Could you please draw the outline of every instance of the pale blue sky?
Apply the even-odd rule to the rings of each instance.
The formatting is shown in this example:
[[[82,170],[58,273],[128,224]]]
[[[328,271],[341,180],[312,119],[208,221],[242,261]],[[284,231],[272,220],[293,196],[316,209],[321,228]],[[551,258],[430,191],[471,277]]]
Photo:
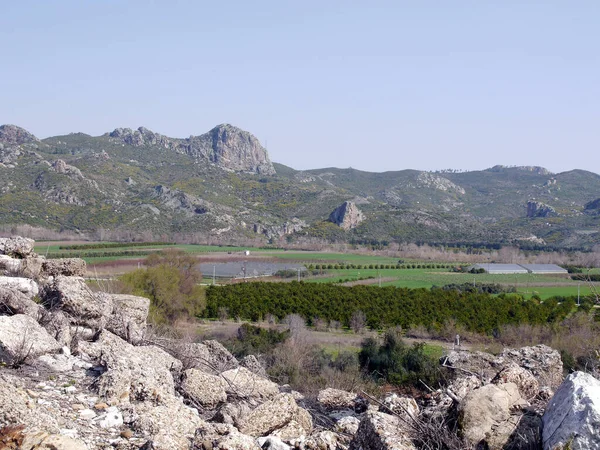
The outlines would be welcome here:
[[[0,83],[0,123],[15,123],[42,137],[77,131],[98,135],[118,127],[145,127],[176,138],[204,133],[218,123],[228,122],[254,133],[268,148],[272,160],[300,169],[334,166],[376,171],[407,169],[481,169],[495,165],[542,165],[556,172],[580,167],[600,174],[600,1],[374,1],[260,1],[132,1],[118,0],[3,1],[0,16]]]

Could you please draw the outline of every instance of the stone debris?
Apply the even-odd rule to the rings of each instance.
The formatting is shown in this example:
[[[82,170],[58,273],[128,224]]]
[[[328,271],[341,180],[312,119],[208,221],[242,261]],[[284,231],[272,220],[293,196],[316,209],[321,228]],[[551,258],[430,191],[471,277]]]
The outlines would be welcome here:
[[[214,340],[192,343],[162,340],[147,346],[146,325],[150,301],[141,297],[92,292],[80,276],[86,266],[78,260],[51,261],[33,254],[33,241],[20,238],[0,239],[0,427],[9,426],[10,433],[0,445],[6,442],[13,448],[71,450],[114,448],[120,450],[146,449],[335,450],[414,450],[419,439],[413,426],[421,421],[457,418],[461,436],[474,448],[540,448],[543,434],[543,450],[562,448],[600,448],[596,431],[600,424],[600,383],[588,374],[573,373],[562,384],[562,361],[558,352],[544,345],[506,350],[499,355],[465,351],[451,352],[440,361],[454,377],[446,387],[417,398],[389,394],[373,405],[355,393],[332,388],[322,389],[314,399],[271,381],[257,357],[248,356],[239,361],[222,345]]]

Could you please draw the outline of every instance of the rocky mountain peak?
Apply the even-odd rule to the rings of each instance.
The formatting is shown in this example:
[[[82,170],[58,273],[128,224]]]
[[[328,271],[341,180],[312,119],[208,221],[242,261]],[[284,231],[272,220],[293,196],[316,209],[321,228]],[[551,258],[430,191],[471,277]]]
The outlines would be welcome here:
[[[257,172],[263,174],[274,174],[275,171],[266,150],[255,136],[248,132],[229,124],[220,124],[201,137],[206,136],[210,141],[212,153],[211,160],[220,166],[234,170],[241,171],[248,171]]]
[[[30,133],[26,130],[20,127],[13,125],[7,124],[0,126],[0,143],[11,145],[20,145],[26,143],[39,142],[39,139]]]
[[[347,230],[357,227],[364,219],[364,214],[358,208],[354,202],[346,201],[332,212],[329,217],[329,220],[344,229]]]

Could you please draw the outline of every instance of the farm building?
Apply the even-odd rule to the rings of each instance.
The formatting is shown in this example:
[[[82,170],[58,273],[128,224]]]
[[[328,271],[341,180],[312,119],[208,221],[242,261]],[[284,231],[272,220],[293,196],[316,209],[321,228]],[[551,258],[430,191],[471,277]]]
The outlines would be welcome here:
[[[525,268],[529,272],[535,274],[567,274],[568,272],[567,270],[557,265],[553,264],[522,264],[521,266]]]
[[[486,263],[484,264],[476,264],[469,268],[469,271],[473,269],[478,270],[482,269],[486,272],[490,274],[525,274],[529,272],[524,268],[517,264],[504,264]]]

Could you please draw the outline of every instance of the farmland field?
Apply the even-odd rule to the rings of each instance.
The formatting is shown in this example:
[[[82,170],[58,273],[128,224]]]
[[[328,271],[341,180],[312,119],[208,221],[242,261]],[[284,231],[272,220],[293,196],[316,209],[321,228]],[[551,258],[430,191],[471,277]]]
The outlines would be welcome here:
[[[381,278],[381,285],[414,288],[428,288],[450,284],[472,283],[477,284],[497,283],[507,287],[514,287],[520,293],[526,297],[537,295],[543,299],[555,296],[576,296],[579,290],[582,297],[592,294],[591,286],[584,282],[575,280],[565,275],[504,274],[498,275],[461,273],[451,272],[448,268],[380,269],[368,269],[368,265],[387,265],[394,266],[399,262],[398,258],[377,255],[293,250],[285,251],[281,249],[198,245],[189,244],[166,245],[162,243],[123,244],[103,242],[99,243],[87,243],[77,246],[70,242],[38,242],[35,248],[37,253],[51,257],[81,257],[88,263],[90,276],[114,276],[137,268],[147,255],[169,248],[182,250],[197,256],[200,263],[209,278],[212,274],[212,265],[241,264],[246,261],[250,264],[270,264],[275,268],[298,267],[298,265],[325,265],[333,267],[337,264],[348,264],[361,265],[365,267],[361,269],[321,269],[318,274],[311,274],[303,278],[306,282],[326,283],[365,284],[379,284]],[[425,261],[408,260],[404,263],[419,265],[443,264],[450,268],[450,263]],[[591,273],[600,273],[600,269],[596,268]],[[595,283],[596,289],[600,289],[600,283]],[[229,271],[222,271],[224,277]],[[246,250],[250,251],[249,255],[244,254]],[[278,279],[269,278],[270,282]],[[101,248],[94,248],[95,244]]]

